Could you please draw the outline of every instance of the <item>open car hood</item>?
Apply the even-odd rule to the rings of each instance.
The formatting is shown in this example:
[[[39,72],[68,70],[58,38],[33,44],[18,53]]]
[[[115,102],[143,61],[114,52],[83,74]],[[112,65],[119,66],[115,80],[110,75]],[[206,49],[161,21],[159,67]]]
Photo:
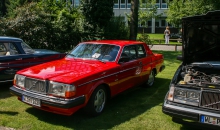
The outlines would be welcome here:
[[[183,46],[182,59],[184,64],[188,64],[194,62],[215,61],[219,61],[220,59],[220,10],[218,11],[214,11],[206,13],[208,14],[202,15],[182,18],[182,24]]]

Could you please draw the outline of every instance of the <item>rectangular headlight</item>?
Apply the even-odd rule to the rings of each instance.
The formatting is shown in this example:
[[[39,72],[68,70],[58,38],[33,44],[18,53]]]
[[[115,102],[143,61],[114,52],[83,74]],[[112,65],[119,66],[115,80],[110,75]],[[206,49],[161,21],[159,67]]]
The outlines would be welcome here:
[[[19,87],[24,88],[25,80],[25,76],[24,76],[17,74],[14,76],[14,84]]]
[[[187,92],[187,91],[180,89],[176,89],[175,92],[175,96],[178,97],[186,98]]]
[[[61,97],[70,98],[74,96],[75,96],[75,86],[73,85],[60,83],[56,82],[50,81],[49,85],[49,89],[48,94],[55,96]]]
[[[195,90],[184,89],[176,88],[174,94],[174,102],[177,102],[186,104],[191,105],[198,106],[200,96],[200,92],[199,92]]]

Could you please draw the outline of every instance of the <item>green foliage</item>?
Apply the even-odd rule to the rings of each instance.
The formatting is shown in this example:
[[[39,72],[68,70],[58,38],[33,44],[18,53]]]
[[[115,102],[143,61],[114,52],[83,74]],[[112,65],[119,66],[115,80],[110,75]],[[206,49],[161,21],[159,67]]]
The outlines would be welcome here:
[[[93,29],[96,30],[96,28],[98,28],[102,29],[107,25],[109,20],[113,17],[113,4],[114,6],[113,0],[88,0],[90,1],[86,0],[84,1],[86,2],[82,2],[82,11],[85,18],[88,23],[89,24],[93,25]]]
[[[219,9],[220,3],[220,1],[215,1],[218,3],[214,3],[212,2],[216,0],[212,0],[209,1],[205,0],[186,0],[182,1],[178,0],[174,0],[170,2],[169,3],[169,7],[167,13],[167,22],[168,22],[177,27],[179,27],[181,25],[181,21],[182,17],[192,16],[195,15],[199,15],[207,13],[207,11],[218,9]]]
[[[157,6],[155,6],[156,1],[155,0],[151,0],[146,3],[142,3],[144,2],[140,1],[139,13],[138,11],[139,14],[138,15],[139,21],[140,23],[144,22],[144,23],[153,18],[157,18],[161,16],[162,14],[163,13],[158,13],[157,10]]]
[[[23,40],[28,42],[33,48],[46,48],[56,50],[69,50],[72,46],[77,44],[80,40],[80,35],[79,31],[83,29],[79,28],[83,26],[80,25],[79,12],[73,8],[65,8],[65,5],[61,3],[48,0],[47,2],[46,0],[42,3],[34,3],[34,2],[23,5],[25,6],[20,7],[15,10],[16,17],[9,19],[5,19],[0,21],[0,30],[1,35],[13,36],[22,38]]]
[[[124,20],[120,19],[122,18],[118,18],[118,19],[113,17],[113,0],[109,1],[110,0],[89,0],[91,1],[86,1],[82,2],[82,12],[85,19],[84,24],[84,26],[83,40],[88,40],[107,39],[128,39],[128,29],[125,24]]]
[[[129,39],[129,32],[128,28],[125,23],[125,22],[122,17],[118,16],[120,17],[113,18],[109,21],[111,22],[108,22],[108,26],[107,24],[104,30],[106,30],[102,33],[104,33],[103,36],[106,39]]]
[[[141,34],[140,35],[137,39],[139,41],[141,41],[147,43],[149,45],[153,44],[152,43],[152,42],[149,35],[145,33]]]

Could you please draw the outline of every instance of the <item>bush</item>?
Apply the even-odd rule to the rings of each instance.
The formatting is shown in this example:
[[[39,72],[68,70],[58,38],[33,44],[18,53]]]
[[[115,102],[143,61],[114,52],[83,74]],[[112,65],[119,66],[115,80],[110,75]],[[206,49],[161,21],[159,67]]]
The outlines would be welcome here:
[[[80,34],[81,26],[78,17],[80,14],[73,8],[68,9],[60,3],[51,3],[54,4],[61,4],[58,6],[52,5],[48,6],[44,4],[32,2],[16,9],[15,11],[16,15],[14,18],[6,19],[2,19],[0,22],[0,30],[1,35],[13,36],[21,38],[34,48],[43,48],[55,50],[69,50],[72,46],[77,44],[80,40]]]
[[[149,35],[145,33],[144,33],[140,35],[137,40],[140,41],[147,43],[149,45],[153,44],[152,43],[152,41],[150,39]]]

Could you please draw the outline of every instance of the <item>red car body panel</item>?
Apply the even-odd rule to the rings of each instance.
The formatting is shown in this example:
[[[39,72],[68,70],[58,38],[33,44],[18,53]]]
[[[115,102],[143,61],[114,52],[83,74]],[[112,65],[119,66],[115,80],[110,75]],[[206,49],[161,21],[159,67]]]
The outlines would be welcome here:
[[[163,70],[163,56],[160,54],[153,54],[149,47],[145,43],[134,41],[129,41],[107,40],[103,40],[101,41],[95,41],[87,42],[85,43],[106,44],[111,44],[115,45],[120,46],[120,49],[116,59],[114,62],[104,62],[97,60],[92,59],[88,59],[70,58],[66,57],[60,60],[53,61],[28,68],[21,70],[16,73],[30,78],[39,79],[47,81],[51,81],[68,84],[73,84],[76,88],[76,95],[73,97],[74,99],[79,97],[84,96],[85,98],[81,104],[73,107],[67,108],[61,108],[46,104],[42,103],[41,107],[37,107],[37,108],[56,113],[66,115],[70,115],[87,104],[92,94],[99,85],[103,85],[107,88],[110,98],[122,92],[127,89],[143,84],[148,78],[153,68],[156,74]],[[125,46],[134,45],[138,45],[143,45],[147,56],[143,58],[138,59],[123,63],[119,63],[119,59],[121,55],[122,51]],[[16,94],[15,89],[21,89],[14,85],[11,89],[12,93],[18,96],[21,101],[21,94]],[[61,100],[58,96],[56,100]],[[25,91],[29,90],[22,90]]]

